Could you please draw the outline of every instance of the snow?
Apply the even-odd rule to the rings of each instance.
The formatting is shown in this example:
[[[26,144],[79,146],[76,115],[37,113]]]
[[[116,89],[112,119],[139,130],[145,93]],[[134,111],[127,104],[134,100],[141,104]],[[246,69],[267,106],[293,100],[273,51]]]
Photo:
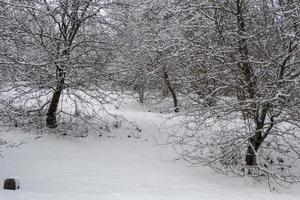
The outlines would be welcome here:
[[[207,168],[190,167],[188,164],[176,159],[177,155],[170,146],[157,144],[157,140],[164,140],[164,133],[169,130],[163,124],[168,115],[156,112],[148,112],[148,109],[131,102],[114,112],[121,114],[126,118],[133,121],[142,129],[140,133],[122,124],[119,129],[112,129],[110,134],[100,137],[95,133],[86,138],[65,137],[49,135],[40,136],[30,133],[26,133],[20,129],[4,128],[0,131],[0,137],[11,143],[21,142],[25,143],[15,148],[5,149],[0,160],[0,181],[12,176],[19,176],[21,190],[11,191],[0,189],[0,200],[6,200],[128,200],[230,200],[242,200],[295,200],[299,198],[300,192],[300,186],[296,185],[290,189],[279,188],[276,192],[270,193],[266,184],[254,183],[250,179],[228,177],[213,173]],[[128,135],[134,136],[129,139]]]

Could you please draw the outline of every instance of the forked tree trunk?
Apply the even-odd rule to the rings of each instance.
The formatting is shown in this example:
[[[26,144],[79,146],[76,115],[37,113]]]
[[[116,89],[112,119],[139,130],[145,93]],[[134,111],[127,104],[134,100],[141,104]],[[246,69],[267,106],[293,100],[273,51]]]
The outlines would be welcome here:
[[[258,114],[259,113],[256,118],[256,130],[254,135],[249,139],[249,143],[250,143],[247,149],[247,152],[245,160],[246,164],[250,166],[254,166],[257,165],[257,152],[263,142],[269,133],[273,126],[273,119],[271,119],[271,123],[266,131],[264,133],[264,129],[267,112],[269,111],[269,104],[265,104],[267,105],[262,105],[260,110],[258,110]]]
[[[172,96],[173,100],[174,107],[174,111],[175,113],[179,112],[178,102],[177,97],[175,91],[170,82],[168,74],[164,68],[164,77],[165,83],[167,86]]]

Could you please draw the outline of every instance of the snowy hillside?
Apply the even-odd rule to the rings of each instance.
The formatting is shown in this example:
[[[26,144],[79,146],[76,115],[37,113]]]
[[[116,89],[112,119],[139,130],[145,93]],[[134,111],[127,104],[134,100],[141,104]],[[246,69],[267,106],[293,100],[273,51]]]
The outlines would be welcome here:
[[[298,200],[300,186],[295,186],[291,189],[278,188],[276,192],[270,193],[267,185],[255,183],[248,179],[227,177],[213,173],[208,169],[192,167],[176,158],[178,156],[170,146],[160,145],[156,141],[164,141],[164,134],[167,130],[161,126],[167,116],[160,113],[150,112],[135,103],[131,103],[117,111],[136,123],[142,130],[139,134],[124,125],[117,129],[111,127],[111,133],[101,136],[94,134],[84,138],[67,137],[29,134],[22,131],[8,128],[1,129],[0,136],[11,143],[21,141],[25,143],[16,148],[4,149],[3,156],[0,160],[0,179],[2,183],[6,177],[17,176],[21,181],[21,189],[16,191],[0,190],[0,200],[7,200],[141,200],[254,200]]]

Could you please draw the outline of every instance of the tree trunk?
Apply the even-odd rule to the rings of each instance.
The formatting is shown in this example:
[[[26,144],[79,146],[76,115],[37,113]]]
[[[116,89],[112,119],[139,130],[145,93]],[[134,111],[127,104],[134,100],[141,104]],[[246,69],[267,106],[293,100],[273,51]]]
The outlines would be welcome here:
[[[143,104],[144,102],[144,91],[140,91],[138,92],[140,103]]]
[[[242,109],[243,119],[254,119],[256,124],[256,128],[255,132],[253,136],[249,138],[249,143],[245,160],[247,165],[251,166],[255,166],[257,163],[257,157],[256,153],[259,148],[264,140],[262,135],[267,111],[268,111],[268,106],[262,106],[261,114],[259,111],[260,107],[253,103],[248,104],[248,99],[253,100],[256,96],[256,85],[255,74],[249,61],[249,52],[247,44],[246,33],[246,25],[244,20],[243,11],[243,5],[246,1],[238,0],[236,2],[237,31],[238,37],[238,49],[240,57],[240,61],[238,63],[238,68],[240,69],[243,76],[243,80],[241,83],[242,88],[239,88],[237,96]],[[258,112],[255,111],[258,109]]]
[[[142,105],[144,102],[145,87],[144,83],[138,83],[133,86],[133,90],[138,94],[139,97],[139,101]]]
[[[267,135],[271,129],[273,125],[270,125],[269,129],[263,134],[264,131],[263,131],[265,123],[267,113],[269,110],[269,104],[265,104],[267,105],[261,105],[261,109],[258,110],[258,113],[256,117],[256,129],[255,133],[249,140],[250,143],[247,149],[247,152],[245,160],[247,165],[251,166],[255,166],[257,163],[256,153],[259,148],[265,139]]]
[[[256,113],[252,111],[256,109],[254,104],[247,105],[247,99],[255,99],[256,93],[256,84],[255,75],[253,71],[252,67],[249,61],[249,52],[247,44],[247,39],[245,38],[246,26],[244,19],[243,12],[243,5],[245,2],[240,0],[236,0],[236,9],[237,23],[238,45],[238,49],[240,57],[240,61],[238,61],[238,68],[241,69],[241,72],[243,76],[243,80],[241,83],[242,88],[238,88],[237,95],[239,102],[239,103],[242,108],[242,114],[244,119],[250,119],[255,117]]]
[[[256,162],[257,158],[256,153],[260,146],[261,146],[262,140],[262,135],[261,131],[256,131],[255,135],[254,136],[250,138],[250,143],[247,149],[247,152],[245,160],[246,161],[246,165],[250,166],[254,166],[258,163]]]
[[[62,92],[62,90],[57,90],[53,93],[50,105],[48,109],[47,115],[46,124],[49,128],[56,128],[57,126],[56,116],[56,112],[58,107],[59,100]]]
[[[57,84],[56,90],[54,92],[48,109],[46,123],[47,127],[51,128],[55,128],[57,127],[56,114],[60,98],[61,95],[64,87],[64,83],[65,75],[64,70],[57,68],[57,73],[60,80],[59,81]]]
[[[164,79],[167,86],[172,96],[173,100],[174,107],[174,111],[175,113],[179,112],[178,103],[177,97],[175,91],[170,82],[168,74],[164,68]]]

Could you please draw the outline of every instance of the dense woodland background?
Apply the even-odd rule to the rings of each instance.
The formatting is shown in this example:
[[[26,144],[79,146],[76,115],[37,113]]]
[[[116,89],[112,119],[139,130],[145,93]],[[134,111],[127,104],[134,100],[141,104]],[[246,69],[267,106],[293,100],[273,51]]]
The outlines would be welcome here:
[[[154,99],[170,98],[174,106],[168,110],[174,113],[174,117],[181,119],[178,127],[185,128],[186,132],[174,133],[168,137],[170,143],[180,145],[183,158],[192,164],[209,166],[217,172],[233,175],[247,175],[262,180],[274,179],[280,182],[292,183],[299,181],[300,137],[300,54],[299,50],[300,32],[300,2],[295,0],[105,0],[0,0],[0,116],[2,124],[33,129],[59,129],[65,126],[87,125],[96,129],[100,119],[96,120],[95,112],[105,103],[121,101],[122,94],[137,94],[137,99],[142,104]]]

